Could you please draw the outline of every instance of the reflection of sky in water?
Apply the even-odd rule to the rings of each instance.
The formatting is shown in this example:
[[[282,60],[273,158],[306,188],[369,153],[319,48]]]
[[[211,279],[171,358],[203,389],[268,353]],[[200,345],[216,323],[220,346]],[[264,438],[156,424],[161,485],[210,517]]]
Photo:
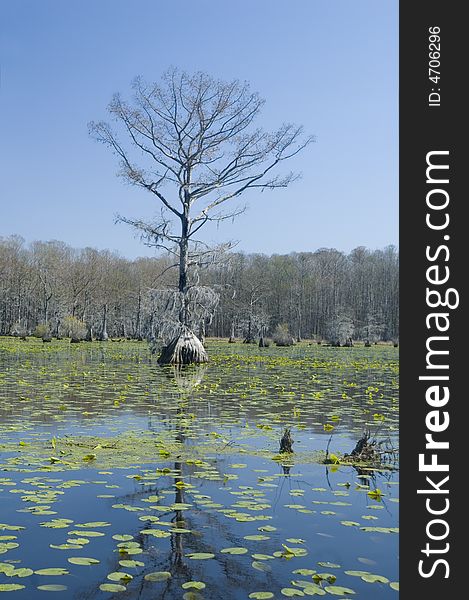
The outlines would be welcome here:
[[[38,516],[16,511],[25,507],[19,494],[8,493],[15,487],[6,487],[1,494],[3,522],[27,527],[24,531],[11,532],[18,536],[20,547],[8,552],[8,560],[21,560],[22,566],[38,569],[52,567],[66,567],[72,575],[63,577],[43,577],[35,575],[20,581],[28,587],[28,598],[34,597],[34,586],[52,582],[65,584],[70,588],[62,597],[105,597],[104,593],[95,590],[111,571],[121,570],[134,575],[125,597],[136,598],[181,598],[181,583],[191,580],[206,582],[205,598],[246,598],[251,591],[262,590],[273,591],[278,598],[281,587],[291,587],[290,580],[311,580],[311,576],[294,575],[293,569],[307,568],[336,575],[336,584],[354,589],[361,598],[396,598],[396,592],[383,583],[369,584],[342,572],[346,570],[362,570],[383,575],[393,582],[398,579],[397,565],[398,535],[363,532],[356,526],[343,526],[340,521],[353,521],[365,526],[396,527],[397,503],[390,501],[397,495],[397,485],[380,476],[376,483],[385,495],[383,503],[372,500],[365,491],[354,489],[359,478],[352,467],[342,467],[335,473],[320,465],[299,465],[292,467],[289,476],[282,475],[281,467],[266,460],[239,455],[217,461],[216,465],[221,473],[237,474],[240,479],[223,482],[197,478],[190,475],[197,467],[184,466],[185,481],[196,487],[183,492],[183,501],[193,506],[183,512],[184,527],[192,531],[187,534],[175,534],[163,539],[138,534],[139,530],[159,525],[140,521],[139,517],[146,514],[158,515],[161,521],[170,522],[175,516],[175,511],[154,511],[142,499],[150,495],[161,495],[157,504],[170,506],[177,498],[172,478],[163,476],[150,486],[126,477],[138,473],[140,469],[116,469],[112,475],[102,475],[91,469],[69,473],[5,475],[12,478],[23,489],[31,489],[30,485],[21,484],[19,480],[35,476],[56,481],[46,483],[54,488],[63,480],[92,481],[66,489],[53,506],[58,515]],[[66,532],[76,529],[75,523],[64,529],[41,528],[38,524],[54,518],[71,518],[76,523],[100,521],[110,522],[112,526],[92,528],[107,535],[91,539],[82,550],[58,550],[49,548],[49,544],[61,544],[71,537]],[[203,506],[207,499],[193,500],[194,493],[209,497],[216,504],[229,508],[241,500],[252,498],[247,490],[238,486],[249,486],[265,494],[257,500],[271,507],[259,511],[237,510],[257,516],[266,515],[271,519],[241,523],[224,516],[217,507]],[[135,541],[142,542],[143,554],[127,557],[143,561],[146,566],[134,569],[120,568],[113,534],[133,534]],[[251,567],[253,553],[272,554],[283,549],[282,545],[306,548],[308,555],[287,560],[278,557],[264,562],[272,569],[267,574]],[[169,582],[153,583],[142,581],[144,573],[167,570],[174,574]],[[88,567],[71,565],[66,561],[68,556],[85,556],[99,559],[101,564]],[[275,526],[274,532],[263,532],[271,539],[260,541],[245,540],[243,536],[259,534],[258,527]],[[237,546],[248,548],[248,554],[237,556],[220,553],[220,549]],[[192,552],[209,552],[215,554],[215,559],[198,561],[185,557]],[[117,503],[145,509],[137,512],[110,508]],[[340,565],[340,569],[320,567],[317,561],[326,561]],[[267,487],[259,486],[259,479],[276,475]],[[287,504],[304,507],[314,512],[302,513],[295,508],[286,508]],[[287,542],[287,538],[303,539],[304,544]],[[115,498],[95,498],[101,494],[114,494]],[[231,468],[238,460],[247,467]],[[350,482],[350,489],[336,484]],[[166,588],[166,596],[155,595]],[[246,492],[243,497],[233,492]],[[117,490],[106,485],[118,485]],[[369,521],[363,517],[378,517]],[[1,583],[8,580],[0,575]]]
[[[70,576],[10,578],[0,572],[0,582],[26,585],[17,598],[49,597],[35,587],[51,583],[68,585],[67,591],[53,593],[54,598],[109,598],[113,595],[97,589],[109,573],[121,569],[134,576],[122,598],[183,598],[182,583],[192,580],[204,581],[207,588],[198,592],[203,599],[244,599],[254,591],[272,591],[280,599],[283,587],[293,587],[291,580],[312,581],[311,575],[293,574],[294,569],[307,568],[336,575],[335,585],[349,587],[368,600],[395,598],[397,593],[385,583],[367,583],[343,572],[347,570],[369,571],[397,582],[398,535],[364,530],[360,527],[397,527],[397,473],[377,474],[372,480],[361,477],[353,467],[328,468],[314,464],[296,464],[286,476],[281,466],[271,460],[242,453],[228,455],[211,454],[205,458],[214,471],[183,463],[183,481],[195,487],[176,490],[174,475],[153,477],[153,483],[131,477],[155,472],[152,465],[107,469],[101,474],[93,468],[53,473],[3,471],[0,475],[1,523],[26,526],[25,531],[0,531],[0,536],[16,535],[21,546],[0,554],[0,562],[22,561],[14,566],[40,568],[61,567],[69,569]],[[113,435],[127,431],[178,431],[183,424],[186,446],[210,440],[212,432],[221,435],[235,450],[241,446],[277,452],[279,436],[285,426],[291,426],[297,453],[325,448],[332,433],[324,432],[324,423],[334,424],[330,452],[350,452],[368,421],[373,433],[397,439],[397,351],[393,348],[341,350],[311,347],[262,350],[263,360],[256,360],[259,348],[242,348],[249,360],[220,356],[236,350],[224,343],[211,348],[212,361],[201,373],[195,369],[181,375],[151,364],[144,345],[94,346],[91,352],[84,347],[24,355],[0,353],[0,429],[2,442],[45,440],[66,435]],[[58,550],[48,544],[64,544],[78,522],[110,521],[111,527],[95,528],[106,535],[92,538],[82,549]],[[140,543],[144,553],[123,557],[144,561],[144,567],[120,569],[114,534],[130,534]],[[23,511],[38,504],[27,500],[29,491],[47,489],[65,492],[48,504],[54,515],[36,515]],[[184,518],[183,527],[192,531],[159,538],[138,533],[147,527],[168,531],[171,526],[139,520],[143,515],[156,515],[165,523]],[[269,569],[266,573],[252,567],[254,553],[269,555],[284,550],[283,545],[306,548],[307,556],[258,560]],[[75,523],[64,529],[40,528],[39,523],[56,518],[71,518]],[[155,571],[170,571],[173,577],[165,582],[146,582],[142,575]],[[100,564],[84,567],[66,562],[73,555],[100,559]],[[277,528],[263,541],[244,540],[245,535],[262,534],[257,528],[267,525]],[[244,522],[227,516],[225,509],[268,519]],[[215,553],[215,559],[197,561],[186,557],[191,552]],[[368,496],[364,483],[383,492],[381,503]],[[220,549],[240,546],[249,549],[244,555],[223,554]],[[170,509],[174,501],[192,504],[187,510]],[[160,495],[160,500],[151,504],[141,502],[148,495]],[[134,511],[111,507],[115,503],[145,509]],[[82,481],[77,486],[61,488],[62,482],[73,480]],[[338,564],[340,568],[321,567],[318,560]],[[162,461],[157,466],[173,468],[175,464]],[[33,477],[40,477],[39,486],[34,484]],[[217,471],[216,480],[206,475]],[[164,511],[149,507],[168,506]],[[301,538],[304,543],[286,541]],[[340,521],[358,523],[349,526]]]

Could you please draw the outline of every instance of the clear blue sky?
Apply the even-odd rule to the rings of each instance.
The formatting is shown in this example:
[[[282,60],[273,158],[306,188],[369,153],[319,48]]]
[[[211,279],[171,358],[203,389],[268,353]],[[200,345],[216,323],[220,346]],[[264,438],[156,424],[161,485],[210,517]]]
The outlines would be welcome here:
[[[91,246],[116,250],[125,256],[151,255],[124,225],[114,225],[114,215],[149,216],[159,210],[152,195],[126,185],[115,175],[118,165],[108,149],[88,137],[87,122],[106,118],[106,107],[114,91],[129,95],[131,81],[137,74],[154,81],[171,65],[190,71],[203,70],[219,78],[247,80],[267,101],[260,124],[272,129],[289,120],[303,125],[317,140],[289,166],[304,173],[302,179],[285,190],[249,195],[249,210],[235,222],[207,232],[204,240],[240,239],[238,248],[247,252],[283,253],[333,247],[347,252],[360,244],[375,249],[398,241],[398,0],[238,0],[234,2],[215,0],[1,0],[0,5],[0,52],[1,74],[0,101],[0,237],[18,233],[28,241],[58,239],[77,247]]]

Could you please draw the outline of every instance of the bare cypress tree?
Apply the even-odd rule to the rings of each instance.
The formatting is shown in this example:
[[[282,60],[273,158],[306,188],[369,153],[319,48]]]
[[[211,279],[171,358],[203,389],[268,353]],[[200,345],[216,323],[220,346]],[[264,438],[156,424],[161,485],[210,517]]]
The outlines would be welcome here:
[[[117,219],[135,227],[147,245],[166,250],[176,258],[173,266],[179,269],[178,292],[182,297],[179,321],[188,344],[195,342],[187,333],[190,324],[187,292],[193,284],[189,278],[191,269],[213,261],[213,250],[196,237],[207,223],[231,219],[243,212],[243,206],[224,210],[225,203],[236,198],[249,189],[268,189],[285,188],[298,177],[293,172],[274,174],[278,167],[304,149],[312,140],[311,136],[304,136],[302,127],[284,123],[276,132],[267,132],[254,125],[264,102],[246,83],[219,81],[204,73],[188,74],[171,68],[163,76],[161,83],[148,84],[138,77],[133,84],[134,97],[130,104],[115,94],[108,108],[111,116],[118,126],[117,133],[107,122],[90,123],[90,133],[99,141],[110,147],[120,159],[120,174],[127,181],[153,194],[161,206],[160,216],[152,221],[123,217]],[[125,143],[118,136],[124,131]]]

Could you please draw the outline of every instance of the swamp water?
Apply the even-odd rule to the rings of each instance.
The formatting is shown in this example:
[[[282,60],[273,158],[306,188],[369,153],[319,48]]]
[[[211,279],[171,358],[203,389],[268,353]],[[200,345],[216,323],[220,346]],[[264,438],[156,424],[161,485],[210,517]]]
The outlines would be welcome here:
[[[398,349],[389,346],[330,348],[302,343],[290,348],[266,348],[209,340],[207,346],[212,361],[208,365],[179,369],[158,366],[143,342],[82,343],[23,341],[0,339],[0,591],[18,598],[97,599],[261,599],[320,595],[385,600],[398,597],[398,472],[395,464],[380,470],[365,470],[342,464],[321,464],[327,447],[333,462],[352,450],[365,429],[396,449],[398,432]],[[284,427],[291,427],[295,453],[290,457],[277,454]]]

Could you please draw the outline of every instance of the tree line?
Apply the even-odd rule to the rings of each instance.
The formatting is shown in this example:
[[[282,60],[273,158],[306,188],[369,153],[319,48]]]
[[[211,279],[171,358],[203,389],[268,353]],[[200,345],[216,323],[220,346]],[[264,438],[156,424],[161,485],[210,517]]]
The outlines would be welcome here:
[[[350,338],[371,341],[398,339],[399,314],[398,301],[398,250],[390,245],[382,250],[369,250],[361,246],[347,254],[332,248],[285,255],[248,254],[228,252],[221,263],[216,262],[200,269],[197,274],[200,289],[211,290],[210,310],[203,310],[198,335],[240,338],[249,341],[284,331],[296,339],[319,339],[343,343]],[[163,337],[166,316],[171,312],[171,290],[178,287],[178,274],[170,255],[130,260],[110,251],[91,248],[75,249],[60,241],[37,241],[28,245],[18,236],[0,238],[0,334],[50,336],[105,340],[109,338],[153,339]],[[194,304],[204,301],[195,297]]]

